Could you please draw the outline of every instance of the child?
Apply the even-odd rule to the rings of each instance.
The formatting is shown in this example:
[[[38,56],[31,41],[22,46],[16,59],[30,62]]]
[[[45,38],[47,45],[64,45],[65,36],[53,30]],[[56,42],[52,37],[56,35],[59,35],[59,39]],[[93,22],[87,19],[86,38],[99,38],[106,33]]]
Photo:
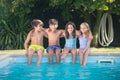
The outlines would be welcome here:
[[[47,48],[47,51],[49,55],[49,61],[51,65],[53,62],[53,56],[55,52],[56,55],[56,59],[57,63],[60,63],[60,56],[61,48],[59,42],[59,38],[60,38],[62,34],[62,30],[57,30],[58,25],[58,21],[55,19],[50,19],[49,22],[49,27],[50,28],[46,29],[45,30],[48,35],[48,39],[49,45]]]
[[[26,53],[26,54],[28,57],[28,64],[31,64],[32,60],[33,53],[37,52],[38,57],[37,62],[36,64],[39,65],[42,58],[43,52],[44,52],[43,41],[43,36],[47,36],[45,32],[43,31],[42,30],[43,25],[44,25],[42,21],[37,19],[34,19],[31,23],[31,25],[34,29],[29,32],[26,40],[25,41],[24,45]],[[28,45],[29,41],[31,41],[31,44],[28,49]]]
[[[93,38],[91,32],[90,28],[88,24],[89,23],[83,22],[80,26],[80,31],[81,33],[79,39],[80,48],[79,48],[80,62],[81,65],[84,66],[86,65],[88,55],[90,51],[90,45]]]
[[[70,52],[72,55],[72,63],[74,64],[76,61],[76,55],[77,51],[76,46],[76,38],[77,40],[76,33],[76,27],[74,23],[73,22],[69,22],[66,24],[65,31],[63,34],[65,38],[66,43],[65,44],[63,51],[63,54],[61,58],[64,60],[68,53]]]

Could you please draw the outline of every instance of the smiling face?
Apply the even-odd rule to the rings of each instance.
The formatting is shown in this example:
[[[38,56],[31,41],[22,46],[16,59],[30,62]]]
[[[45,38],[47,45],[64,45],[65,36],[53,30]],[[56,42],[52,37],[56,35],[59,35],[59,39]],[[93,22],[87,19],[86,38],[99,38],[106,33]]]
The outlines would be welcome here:
[[[58,21],[55,19],[50,19],[49,22],[49,27],[51,31],[55,31],[57,29],[58,25]]]
[[[84,25],[80,25],[80,30],[83,34],[87,32],[88,32],[88,27],[87,26],[83,24]]]
[[[41,29],[44,25],[44,24],[41,20],[37,19],[34,19],[31,23],[31,25],[34,29],[36,32],[41,31]]]
[[[74,29],[73,25],[69,24],[71,25],[68,25],[67,30],[69,34],[73,34],[72,33]]]
[[[39,24],[38,25],[34,27],[35,31],[41,31],[41,29],[43,25]]]
[[[49,27],[51,30],[51,31],[55,31],[57,29],[58,25],[56,24],[50,24]]]
[[[74,23],[70,21],[66,24],[65,31],[66,38],[69,38],[71,35],[74,39],[76,36],[76,27]]]

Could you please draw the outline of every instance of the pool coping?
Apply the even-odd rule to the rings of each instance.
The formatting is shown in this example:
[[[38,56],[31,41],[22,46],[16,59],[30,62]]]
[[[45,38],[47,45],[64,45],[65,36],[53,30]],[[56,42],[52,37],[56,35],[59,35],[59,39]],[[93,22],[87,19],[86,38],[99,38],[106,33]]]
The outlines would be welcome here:
[[[7,57],[14,56],[25,56],[25,50],[0,50],[0,61],[6,59]],[[106,52],[108,51],[102,52],[96,52],[91,50],[90,54],[88,55],[91,56],[120,56],[120,52]],[[48,55],[46,52],[43,54],[44,56]],[[35,55],[36,55],[36,54],[35,53]]]

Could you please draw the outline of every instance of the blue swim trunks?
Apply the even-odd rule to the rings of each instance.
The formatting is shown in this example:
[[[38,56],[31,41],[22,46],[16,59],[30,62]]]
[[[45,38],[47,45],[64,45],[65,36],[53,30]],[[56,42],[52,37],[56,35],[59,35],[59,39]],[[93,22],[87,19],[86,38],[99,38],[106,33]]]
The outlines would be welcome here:
[[[54,45],[52,46],[48,46],[46,50],[48,53],[48,50],[53,50],[54,52],[58,49],[60,49],[60,51],[62,51],[61,47],[58,45]]]

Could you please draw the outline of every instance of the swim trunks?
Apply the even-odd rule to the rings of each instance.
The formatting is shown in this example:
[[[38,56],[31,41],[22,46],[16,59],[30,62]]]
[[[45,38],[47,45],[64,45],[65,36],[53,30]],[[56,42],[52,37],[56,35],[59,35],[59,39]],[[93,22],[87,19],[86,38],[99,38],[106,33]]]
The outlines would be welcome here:
[[[31,45],[30,44],[29,49],[33,49],[34,51],[38,51],[40,49],[44,50],[44,47],[40,45]]]
[[[53,50],[54,52],[58,49],[60,49],[61,52],[61,47],[58,45],[54,45],[52,46],[48,46],[46,50],[47,50],[48,53],[48,50]]]

